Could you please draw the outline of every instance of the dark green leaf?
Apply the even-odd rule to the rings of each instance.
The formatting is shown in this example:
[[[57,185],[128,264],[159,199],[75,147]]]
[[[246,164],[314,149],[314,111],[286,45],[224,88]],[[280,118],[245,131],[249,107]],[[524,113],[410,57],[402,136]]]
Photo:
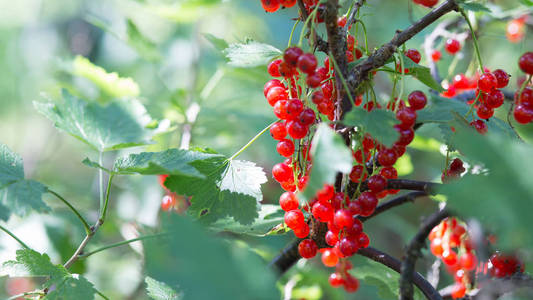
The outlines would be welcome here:
[[[396,124],[400,124],[391,111],[380,109],[374,109],[369,112],[362,108],[356,107],[345,116],[343,123],[348,126],[355,126],[361,128],[375,139],[382,143],[388,147],[392,147],[392,145],[399,137],[399,133],[392,127]]]
[[[264,236],[274,232],[278,225],[282,224],[284,220],[284,211],[279,206],[279,205],[263,204],[260,209],[258,218],[254,220],[252,224],[248,225],[243,225],[237,222],[232,217],[221,219],[210,225],[210,229],[217,231],[225,231],[256,236]]]
[[[24,178],[23,162],[21,157],[17,154],[13,152],[5,145],[0,143],[0,219],[5,220],[9,218],[10,212],[14,213],[20,216],[26,215],[31,210],[42,211],[49,211],[49,207],[42,201],[42,194],[47,192],[46,187],[40,183],[33,180],[29,180]]]
[[[144,127],[150,120],[143,105],[138,102],[131,100],[127,102],[121,101],[111,103],[105,106],[102,106],[96,103],[88,103],[70,94],[65,90],[63,90],[63,99],[62,103],[46,103],[34,102],[35,108],[41,113],[54,122],[56,127],[81,140],[99,151],[107,151],[146,144],[150,143],[152,132]]]
[[[270,45],[257,42],[252,40],[249,40],[244,43],[238,43],[230,44],[229,47],[224,50],[226,57],[230,60],[228,64],[235,67],[241,67],[246,68],[259,66],[268,64],[274,57],[280,56],[282,52],[278,49]]]
[[[44,285],[47,288],[54,287],[44,299],[58,299],[65,300],[69,299],[90,300],[94,299],[95,290],[92,284],[83,277],[77,274],[71,274],[61,265],[56,265],[52,264],[48,255],[39,253],[30,249],[25,249],[21,250],[17,250],[16,260],[5,262],[2,269],[0,271],[0,275],[7,275],[13,277],[44,277],[48,279]]]
[[[208,234],[196,223],[187,218],[173,214],[168,219],[164,227],[166,231],[173,231],[172,235],[165,242],[150,240],[145,241],[146,257],[146,266],[148,275],[173,287],[178,286],[185,299],[216,299],[220,300],[261,299],[279,299],[279,293],[275,283],[275,278],[272,272],[258,256],[247,248],[234,244],[228,244],[217,238]]]
[[[406,75],[411,75],[430,88],[439,92],[443,92],[444,90],[440,84],[431,76],[430,69],[424,66],[415,63],[409,58],[402,53],[402,57],[404,68],[406,68],[410,71]]]
[[[485,136],[479,135],[470,128],[456,126],[456,132],[454,139],[459,151],[472,162],[479,165],[474,169],[481,170],[488,168],[477,175],[468,174],[456,182],[443,186],[441,192],[447,196],[449,205],[459,212],[468,216],[473,216],[481,220],[488,229],[496,233],[499,242],[505,247],[516,246],[516,247],[533,246],[533,239],[529,229],[532,225],[530,213],[533,209],[533,186],[530,174],[527,170],[533,169],[533,147],[501,135],[489,133]]]
[[[491,10],[489,8],[482,4],[478,2],[470,1],[462,1],[458,3],[459,7],[465,10],[468,10],[476,12],[480,12],[482,11],[487,12],[491,12]]]
[[[520,0],[521,3],[528,6],[533,6],[533,1],[531,0]]]
[[[315,196],[316,192],[326,184],[333,184],[336,176],[337,172],[349,173],[353,164],[353,157],[350,150],[345,144],[342,138],[338,135],[328,125],[321,123],[318,127],[316,132],[313,138],[310,153],[313,158],[313,166],[310,173],[308,184],[302,196],[307,199],[311,199]]]
[[[191,165],[192,162],[216,157],[220,157],[220,155],[204,153],[202,152],[179,149],[171,149],[161,152],[145,152],[138,154],[130,154],[129,156],[120,158],[115,161],[113,169],[113,172],[119,174],[131,174],[136,173],[146,175],[168,174],[203,178],[205,177]]]
[[[210,159],[191,162],[190,165],[194,166],[206,178],[194,178],[178,175],[172,175],[166,180],[165,184],[170,190],[179,194],[192,196],[191,203],[187,213],[207,223],[211,223],[221,218],[230,217],[242,224],[251,224],[258,215],[259,203],[262,199],[261,184],[267,181],[265,174],[262,169],[251,162],[235,160],[229,161],[219,155]]]
[[[147,287],[148,296],[155,300],[177,300],[183,298],[176,291],[166,284],[158,281],[150,277],[146,277],[145,280]]]
[[[89,159],[90,158],[86,158],[82,161],[82,165],[83,164],[87,166],[92,168],[101,169],[106,172],[109,173],[112,171],[102,166],[98,163]]]

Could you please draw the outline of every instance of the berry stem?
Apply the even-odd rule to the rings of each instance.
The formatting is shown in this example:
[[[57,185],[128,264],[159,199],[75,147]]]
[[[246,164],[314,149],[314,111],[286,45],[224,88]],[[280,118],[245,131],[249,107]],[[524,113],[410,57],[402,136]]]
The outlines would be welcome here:
[[[278,122],[278,120],[275,121],[266,127],[262,130],[255,136],[245,145],[229,158],[227,161],[231,161],[232,160],[238,156],[243,152],[252,144],[263,134],[270,129],[271,126]]]
[[[99,202],[100,216],[102,215],[102,211],[104,204],[104,200],[103,181],[103,172],[102,168],[99,168],[98,171],[99,194]],[[103,166],[103,152],[101,151],[100,150],[99,155],[98,162],[100,166]]]
[[[109,200],[111,185],[114,175],[112,174],[109,176],[107,188],[106,189],[104,206],[101,214],[99,220],[102,225],[105,220],[109,201]]]
[[[6,228],[1,225],[0,226],[0,230],[4,231],[6,233],[14,239],[22,246],[26,249],[31,249],[30,247],[26,245],[26,244],[10,231]]]
[[[333,55],[330,55],[330,61],[332,61],[334,65],[334,67],[339,77],[340,78],[344,88],[346,91],[347,95],[351,102],[351,103],[355,103],[350,91],[350,90],[346,81]]]
[[[147,235],[136,238],[131,239],[115,243],[102,247],[84,254],[80,255],[79,254],[79,259],[84,259],[99,252],[109,249],[117,247],[128,244],[133,242],[150,239],[153,238],[161,237],[169,235],[169,233],[158,233],[160,234]]]
[[[71,209],[73,213],[77,216],[82,223],[84,227],[87,234],[89,234],[91,231],[90,227],[87,222],[81,215],[67,200],[57,193],[56,192],[49,189],[46,190],[51,194],[55,196]]]
[[[43,297],[47,295],[43,292],[37,291],[33,291],[35,292],[27,292],[15,295],[8,298],[6,300],[24,299],[26,299],[26,296],[39,296]]]
[[[401,97],[403,96],[404,88],[404,81],[405,73],[403,56],[402,52],[398,49],[400,64],[400,72],[401,76],[400,89],[398,96],[398,101],[401,101]],[[395,105],[395,110],[393,111],[397,112],[399,108],[399,105]]]
[[[288,43],[288,47],[291,47],[293,35],[298,24],[299,24],[300,20],[301,19],[298,19],[293,26],[290,34]]]
[[[319,5],[317,4],[315,8],[313,10],[308,16],[302,28],[299,39],[298,46],[299,47],[301,48],[303,43],[303,40],[305,33],[304,33],[309,24],[309,21],[313,19],[315,17],[316,13],[318,10]]]
[[[482,74],[484,74],[485,73],[479,48],[475,32],[469,18],[463,9],[459,8],[460,13],[464,18],[468,25],[471,32],[473,42],[479,64],[479,68],[480,68]]]

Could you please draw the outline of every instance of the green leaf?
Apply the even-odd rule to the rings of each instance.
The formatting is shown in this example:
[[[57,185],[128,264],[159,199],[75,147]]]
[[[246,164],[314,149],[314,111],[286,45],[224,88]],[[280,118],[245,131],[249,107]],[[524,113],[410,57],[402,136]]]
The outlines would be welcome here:
[[[165,230],[173,232],[165,242],[149,240],[144,241],[146,252],[146,267],[148,275],[172,287],[179,286],[185,299],[216,299],[220,300],[261,299],[279,299],[279,293],[275,285],[276,278],[260,257],[248,249],[234,243],[230,244],[215,236],[209,235],[196,223],[185,217],[173,214],[163,221]]]
[[[527,6],[533,6],[533,1],[531,0],[520,0],[520,4],[521,3]]]
[[[313,198],[318,190],[320,190],[326,184],[333,184],[336,176],[337,172],[349,173],[353,164],[353,157],[350,150],[345,144],[342,138],[338,135],[328,125],[321,123],[318,127],[312,141],[310,153],[313,160],[313,166],[310,172],[308,184],[301,196],[309,200]]]
[[[47,193],[47,188],[40,183],[33,180],[29,180],[24,178],[23,162],[21,157],[17,154],[13,152],[5,145],[0,143],[0,220],[7,220],[11,212],[23,217],[31,210],[35,210],[41,212],[45,212],[50,210],[48,206],[42,201],[42,194]]]
[[[192,178],[188,176],[170,175],[164,183],[170,190],[179,194],[191,196],[191,205],[187,211],[190,215],[206,223],[211,223],[221,218],[232,217],[235,221],[245,225],[251,224],[258,215],[257,211],[262,197],[260,186],[267,181],[265,174],[262,169],[251,162],[236,160],[227,161],[224,157],[217,155],[210,159],[194,161],[189,164],[193,166],[206,178]]]
[[[467,216],[473,216],[482,221],[488,230],[495,233],[501,246],[505,247],[533,247],[533,239],[529,229],[533,225],[530,214],[533,209],[533,187],[530,174],[527,170],[533,169],[533,148],[528,145],[498,134],[489,133],[485,136],[480,135],[468,127],[458,127],[462,125],[456,125],[456,133],[454,138],[457,149],[471,162],[475,164],[478,175],[468,174],[456,182],[444,185],[440,192],[447,196],[449,205],[455,210]]]
[[[124,101],[113,102],[105,106],[102,106],[96,103],[88,103],[70,94],[65,90],[63,90],[63,100],[61,104],[34,102],[35,108],[41,113],[54,122],[56,127],[83,141],[95,149],[101,152],[142,145],[150,143],[150,139],[153,132],[143,127],[151,121],[143,105],[135,101],[122,102]]]
[[[343,124],[350,126],[355,126],[361,128],[372,136],[372,137],[388,147],[392,147],[392,145],[399,137],[399,133],[392,127],[400,122],[395,117],[393,112],[381,109],[374,109],[369,112],[364,109],[356,107],[344,117]]]
[[[246,68],[259,66],[268,64],[274,58],[281,55],[282,52],[278,49],[270,45],[257,42],[252,40],[249,40],[244,43],[238,43],[230,44],[224,51],[226,57],[230,60],[228,64],[235,67],[241,67]]]
[[[90,158],[86,158],[82,161],[82,165],[83,164],[87,166],[92,168],[101,169],[106,172],[109,173],[113,172],[112,171],[102,166],[98,163],[89,159]]]
[[[94,299],[95,290],[92,284],[83,277],[77,274],[71,274],[61,265],[56,265],[52,264],[48,255],[39,253],[30,249],[25,249],[16,251],[16,260],[5,262],[2,269],[0,271],[0,275],[7,275],[13,277],[44,277],[48,279],[44,284],[45,288],[54,287],[47,295],[44,299],[65,300],[69,299],[90,300]]]
[[[375,286],[378,290],[379,299],[384,300],[389,300],[398,299],[399,289],[399,283],[400,275],[384,265],[367,259],[366,264],[353,269],[350,273],[354,274],[358,278],[364,280],[366,284]],[[415,290],[414,299],[425,299],[420,291],[416,287]]]
[[[61,261],[67,261],[72,255],[76,250],[79,245],[73,242],[76,241],[77,234],[81,234],[85,233],[81,229],[81,227],[78,231],[76,226],[72,226],[72,223],[68,222],[49,222],[52,224],[46,224],[45,228],[47,236],[57,253],[59,254]],[[86,270],[86,260],[80,260],[71,266],[69,270],[73,273],[84,274]]]
[[[219,51],[222,52],[227,48],[229,47],[229,44],[223,39],[217,37],[213,35],[208,33],[203,33],[204,37]]]
[[[402,53],[402,57],[404,68],[406,68],[410,71],[405,75],[409,75],[414,77],[427,86],[434,90],[439,92],[443,92],[444,90],[440,84],[431,76],[431,73],[429,68],[415,63],[409,58]]]
[[[131,19],[127,19],[127,43],[131,46],[144,58],[150,61],[157,61],[161,59],[161,55],[155,44],[147,38],[140,32],[135,24]]]
[[[78,76],[84,77],[88,79],[92,82],[104,92],[113,97],[121,98],[122,97],[134,97],[138,96],[140,92],[138,84],[130,77],[124,78],[120,77],[116,72],[109,73],[104,69],[90,62],[87,58],[77,55],[73,62],[73,73]]]
[[[213,231],[227,231],[240,234],[245,234],[255,236],[265,236],[270,234],[276,232],[277,226],[283,223],[284,217],[284,211],[279,206],[279,205],[263,204],[260,209],[258,218],[253,221],[250,225],[243,225],[235,221],[233,218],[229,217],[219,220],[209,226]]]
[[[190,164],[195,161],[208,159],[216,157],[220,157],[220,155],[180,149],[170,149],[162,152],[145,152],[138,154],[130,154],[129,156],[120,158],[115,161],[113,169],[113,173],[120,174],[131,174],[136,173],[146,175],[168,174],[204,178],[205,176],[198,171]]]
[[[480,11],[489,12],[490,14],[491,10],[488,7],[478,2],[470,1],[459,1],[458,4],[461,9],[465,10],[469,10],[475,12],[482,12]]]
[[[166,284],[158,281],[150,277],[146,277],[145,280],[147,287],[148,296],[155,300],[177,300],[183,298],[176,291]]]

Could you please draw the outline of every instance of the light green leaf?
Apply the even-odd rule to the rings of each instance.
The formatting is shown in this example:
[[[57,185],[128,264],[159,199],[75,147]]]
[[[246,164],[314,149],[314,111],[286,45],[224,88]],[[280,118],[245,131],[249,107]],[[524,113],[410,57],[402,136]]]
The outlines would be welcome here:
[[[192,151],[180,149],[171,149],[160,152],[145,152],[138,154],[131,154],[126,157],[119,158],[114,162],[113,173],[120,174],[131,174],[136,173],[146,175],[168,174],[204,178],[204,176],[191,165],[192,162],[217,157],[221,157],[221,155],[205,153],[196,151]]]
[[[161,55],[155,44],[147,38],[140,32],[135,24],[131,19],[127,19],[127,43],[131,46],[144,58],[150,61],[157,61],[161,59]]]
[[[148,144],[154,131],[149,130],[144,127],[151,121],[143,105],[135,101],[122,102],[124,101],[113,102],[105,106],[102,106],[96,103],[88,103],[70,94],[65,90],[63,90],[63,101],[57,104],[49,103],[34,102],[35,108],[41,113],[54,122],[56,127],[83,141],[98,151],[107,151]]]
[[[224,39],[222,39],[217,37],[213,35],[208,33],[203,33],[204,36],[217,50],[222,52],[223,51],[230,46],[229,45]]]
[[[109,173],[113,172],[112,171],[102,166],[98,163],[89,159],[90,158],[86,158],[82,161],[82,165],[83,164],[87,166],[92,168],[101,169],[106,172]]]
[[[481,11],[490,13],[491,11],[488,7],[478,2],[470,1],[459,1],[458,4],[461,9],[468,10],[475,12],[481,12]]]
[[[393,127],[396,124],[400,123],[391,111],[380,109],[374,109],[369,112],[364,109],[355,106],[344,118],[343,123],[348,126],[353,126],[361,128],[372,136],[372,137],[388,147],[392,147],[392,144],[398,139],[400,135]]]
[[[439,92],[443,92],[444,90],[440,84],[431,76],[431,73],[429,68],[415,63],[409,58],[402,53],[402,57],[404,68],[407,68],[409,71],[408,75],[412,76],[419,80],[422,83],[434,90]]]
[[[148,296],[155,300],[177,300],[183,298],[176,291],[166,284],[158,281],[152,278],[147,276],[145,280],[147,287]]]
[[[533,6],[533,1],[531,0],[520,0],[521,3],[527,6]]]
[[[165,242],[149,240],[144,241],[146,252],[146,267],[148,275],[173,287],[178,285],[185,299],[215,299],[219,300],[262,299],[279,299],[279,293],[275,285],[276,278],[260,257],[248,249],[233,243],[229,244],[215,236],[209,235],[196,223],[185,217],[173,214],[164,220],[164,231],[173,232]]]
[[[284,217],[284,211],[279,206],[279,205],[263,204],[260,209],[258,218],[253,221],[250,225],[243,225],[235,221],[233,218],[229,217],[219,220],[209,226],[209,228],[215,231],[227,231],[241,234],[245,234],[255,236],[264,236],[276,231],[277,226],[283,223]]]
[[[121,98],[122,97],[134,97],[138,96],[140,92],[138,84],[131,78],[121,78],[116,72],[109,73],[104,69],[90,62],[87,58],[77,55],[73,62],[73,73],[78,76],[85,77],[91,81],[104,92],[113,97]]]
[[[501,135],[489,133],[485,136],[480,135],[468,127],[459,127],[462,125],[456,125],[456,133],[454,138],[457,149],[472,163],[477,164],[476,170],[486,170],[477,175],[468,174],[456,182],[444,185],[440,192],[447,196],[449,205],[455,210],[466,216],[473,216],[482,221],[488,230],[495,233],[501,246],[505,247],[533,247],[533,239],[529,229],[532,225],[530,213],[533,209],[533,186],[530,174],[527,170],[533,169],[533,148],[529,145],[517,141]]]
[[[244,43],[238,43],[230,44],[224,51],[226,57],[230,60],[228,64],[235,67],[241,67],[246,68],[259,66],[268,64],[274,57],[280,56],[282,52],[278,49],[270,45],[257,42],[252,40],[249,40]]]
[[[16,260],[5,262],[0,272],[0,275],[5,275],[13,277],[45,277],[46,281],[43,286],[45,288],[55,287],[47,295],[44,299],[65,300],[70,299],[89,300],[93,300],[96,291],[91,283],[81,276],[77,274],[71,274],[61,265],[56,265],[52,264],[48,255],[39,253],[30,249],[24,249],[16,251]]]
[[[33,180],[28,180],[24,178],[23,162],[21,157],[17,154],[13,152],[5,145],[0,143],[0,220],[8,220],[10,213],[14,213],[20,216],[26,215],[30,210],[34,210],[42,212],[49,211],[49,207],[42,201],[42,194],[47,193],[47,188],[40,183]]]
[[[307,187],[300,196],[310,200],[315,196],[316,192],[326,184],[333,184],[336,176],[337,172],[349,173],[353,164],[353,157],[350,150],[345,144],[342,138],[338,135],[328,125],[321,123],[318,127],[312,141],[310,153],[313,160],[313,166],[311,170]]]
[[[205,178],[195,178],[179,175],[170,175],[164,183],[171,191],[181,194],[191,196],[191,205],[187,211],[190,215],[206,223],[212,223],[220,218],[232,217],[235,221],[245,225],[251,224],[258,215],[259,203],[262,199],[260,185],[268,181],[262,169],[251,162],[236,160],[227,161],[224,157],[216,155],[209,159],[190,162]]]

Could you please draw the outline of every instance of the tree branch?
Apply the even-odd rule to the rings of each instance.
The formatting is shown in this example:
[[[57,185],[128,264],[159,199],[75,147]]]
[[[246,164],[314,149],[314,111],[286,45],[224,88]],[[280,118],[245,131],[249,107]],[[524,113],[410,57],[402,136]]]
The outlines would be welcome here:
[[[359,255],[364,256],[377,262],[382,264],[399,273],[401,273],[401,268],[402,264],[400,261],[393,257],[372,247],[369,247],[361,249],[356,253]],[[436,289],[417,272],[414,272],[413,277],[413,283],[420,289],[427,299],[434,300],[442,300],[442,298]]]
[[[364,222],[384,212],[397,206],[403,205],[408,202],[414,202],[417,198],[424,197],[428,195],[426,192],[422,192],[414,192],[403,195],[392,199],[383,203],[377,206],[374,212],[371,216],[365,217],[358,217],[358,219]]]
[[[406,253],[406,256],[403,261],[401,267],[400,290],[400,300],[412,300],[414,291],[412,284],[415,271],[415,266],[417,258],[421,256],[421,249],[425,246],[427,237],[432,229],[440,223],[444,219],[451,215],[445,208],[435,213],[425,220],[422,226],[418,232],[408,245]]]

